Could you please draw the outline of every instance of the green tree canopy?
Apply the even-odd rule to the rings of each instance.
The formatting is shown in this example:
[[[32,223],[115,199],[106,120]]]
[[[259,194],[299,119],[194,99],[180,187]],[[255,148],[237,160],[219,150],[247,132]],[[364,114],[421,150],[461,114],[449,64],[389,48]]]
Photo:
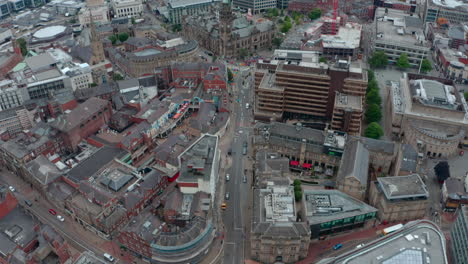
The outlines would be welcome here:
[[[131,17],[131,23],[134,24],[136,23],[136,21],[134,17]]]
[[[300,186],[301,185],[301,181],[299,179],[295,179],[293,182],[294,187],[295,186],[299,186],[298,185]]]
[[[120,42],[124,42],[129,38],[129,34],[125,32],[121,33],[118,35],[118,38]]]
[[[275,47],[279,47],[281,45],[282,41],[282,39],[278,37],[274,37],[276,38],[273,38],[272,42]]]
[[[429,60],[427,59],[423,59],[421,63],[421,72],[426,73],[431,71],[432,70],[432,66]]]
[[[239,51],[239,56],[242,60],[243,59],[248,56],[249,53],[247,49],[243,48],[242,47]]]
[[[369,124],[365,131],[365,136],[369,138],[378,139],[382,136],[384,135],[383,130],[379,124],[375,122],[373,122]]]
[[[375,104],[379,106],[381,105],[382,101],[379,91],[380,90],[374,89],[373,89],[369,91],[366,96],[366,102],[368,105]]]
[[[174,24],[176,25],[172,25],[172,31],[175,32],[180,32],[182,29],[182,25],[180,24]]]
[[[27,44],[25,39],[21,38],[20,38],[16,40],[18,45],[19,45],[21,52],[22,55],[25,56],[28,54]]]
[[[468,101],[468,92],[465,92],[464,95],[465,100]]]
[[[115,45],[117,41],[118,40],[116,35],[112,35],[107,38],[111,41],[112,45]]]
[[[374,68],[380,68],[384,67],[388,65],[388,56],[382,51],[378,51],[374,52],[368,62],[371,67]]]
[[[287,33],[292,27],[292,23],[289,21],[287,21],[285,20],[281,27],[280,31],[283,33]]]
[[[289,16],[285,16],[284,21],[287,22],[291,22],[291,20]]]
[[[228,77],[228,81],[231,82],[233,81],[233,74],[230,68],[228,68],[227,71]]]
[[[294,191],[295,201],[298,202],[302,199],[302,191]]]
[[[408,59],[408,55],[406,53],[402,53],[398,59],[396,63],[396,66],[402,69],[406,69],[410,67],[409,61]]]
[[[373,79],[368,82],[367,91],[368,92],[372,90],[379,90],[378,82],[374,79]]]
[[[375,79],[375,73],[371,70],[369,69],[367,70],[368,74],[368,81],[371,81]]]
[[[320,18],[322,14],[322,10],[318,8],[313,8],[315,9],[312,9],[310,13],[308,15],[311,20],[314,20]]]
[[[114,81],[124,80],[124,77],[118,73],[114,73],[112,77]]]
[[[320,57],[319,60],[319,62],[326,63],[327,61],[328,60],[324,57]]]
[[[379,105],[375,104],[371,104],[367,106],[367,109],[365,115],[366,121],[367,123],[378,122],[380,121],[382,117],[382,113]]]

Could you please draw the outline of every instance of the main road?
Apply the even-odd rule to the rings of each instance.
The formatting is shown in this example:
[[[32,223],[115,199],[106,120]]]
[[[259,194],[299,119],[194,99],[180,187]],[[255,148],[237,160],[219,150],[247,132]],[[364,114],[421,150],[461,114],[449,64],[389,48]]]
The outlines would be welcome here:
[[[236,99],[232,111],[232,116],[234,132],[231,147],[232,167],[227,171],[230,175],[230,181],[226,183],[225,191],[230,193],[230,198],[226,200],[227,208],[223,213],[223,219],[225,230],[224,257],[223,264],[236,264],[243,263],[246,256],[246,233],[250,226],[249,214],[250,202],[248,198],[251,184],[250,167],[249,159],[252,147],[251,145],[252,121],[253,120],[251,107],[253,103],[252,83],[250,71],[250,68],[246,69],[239,70],[235,78],[235,86],[232,92],[234,98]],[[247,144],[247,153],[243,154],[243,145]],[[249,108],[245,107],[247,103],[251,106]],[[245,176],[246,182],[244,181]]]

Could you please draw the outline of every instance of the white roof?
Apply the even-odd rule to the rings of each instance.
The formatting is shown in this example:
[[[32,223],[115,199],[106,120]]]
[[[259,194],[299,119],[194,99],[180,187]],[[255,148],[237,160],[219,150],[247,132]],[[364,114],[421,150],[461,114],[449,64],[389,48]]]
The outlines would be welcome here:
[[[33,34],[33,37],[40,39],[52,37],[62,33],[66,30],[66,28],[65,26],[57,25],[56,26],[52,26],[40,29]]]

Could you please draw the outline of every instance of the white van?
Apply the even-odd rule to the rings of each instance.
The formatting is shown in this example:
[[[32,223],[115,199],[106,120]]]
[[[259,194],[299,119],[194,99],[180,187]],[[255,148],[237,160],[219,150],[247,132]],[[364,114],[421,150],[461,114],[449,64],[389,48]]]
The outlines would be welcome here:
[[[114,260],[113,256],[107,253],[103,253],[105,254],[103,255],[106,260],[110,262],[113,262]]]
[[[247,102],[245,106],[247,110],[248,109],[250,108],[250,104],[248,103]]]

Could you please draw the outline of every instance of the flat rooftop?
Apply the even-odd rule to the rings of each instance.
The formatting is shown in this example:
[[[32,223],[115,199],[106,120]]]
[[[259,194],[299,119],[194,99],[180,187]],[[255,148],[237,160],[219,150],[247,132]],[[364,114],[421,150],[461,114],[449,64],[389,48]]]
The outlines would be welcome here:
[[[310,225],[315,225],[328,222],[335,220],[347,218],[365,214],[375,212],[377,212],[377,209],[348,195],[337,190],[304,190],[305,215],[307,218]]]
[[[337,95],[335,98],[335,107],[345,109],[362,111],[362,100],[361,96],[357,96],[349,95],[341,93],[337,93]]]
[[[401,10],[391,9],[389,7],[387,15],[385,12],[386,8],[382,8],[378,7],[376,11],[377,35],[376,42],[395,43],[399,45],[408,45],[418,46],[422,48],[430,49],[427,47],[420,43],[425,41],[425,37],[421,28],[411,26],[417,24],[413,19],[408,20],[404,18],[410,16]],[[414,18],[417,19],[421,20],[418,18]]]
[[[460,0],[430,0],[429,2],[438,7],[441,7],[451,9],[463,9],[459,11],[465,10],[468,10],[468,4],[466,1]]]
[[[422,79],[410,81],[410,92],[413,99],[413,102],[417,102],[424,105],[437,107],[446,109],[459,111],[461,104],[461,100],[457,95],[458,91],[454,86],[446,85],[440,82],[432,80]]]
[[[362,27],[360,24],[351,23],[347,23],[344,27],[340,27],[337,35],[322,35],[322,43],[324,48],[339,48],[352,49],[359,48],[360,44]]]
[[[429,194],[426,185],[418,174],[413,174],[406,176],[382,177],[376,178],[379,185],[388,200],[397,199],[413,198],[420,197],[424,197],[428,198]]]
[[[259,89],[266,89],[280,92],[284,91],[284,87],[279,87],[281,86],[276,85],[276,74],[266,71],[265,70],[264,75],[259,86]]]
[[[215,159],[217,140],[218,139],[214,136],[205,135],[197,142],[192,146],[184,153],[180,157],[181,162],[180,175],[177,181],[188,182],[197,182],[201,178],[206,182],[210,182],[210,180],[213,163]]]
[[[189,7],[195,5],[206,4],[220,2],[220,0],[170,0],[168,4],[171,8],[180,8]]]
[[[355,249],[340,256],[332,260],[320,262],[323,263],[337,263],[355,264],[370,263],[393,264],[427,264],[431,263],[444,264],[448,264],[446,253],[446,243],[444,235],[437,226],[437,225],[427,220],[420,220],[407,223],[403,228],[398,231],[371,242],[359,249]]]

